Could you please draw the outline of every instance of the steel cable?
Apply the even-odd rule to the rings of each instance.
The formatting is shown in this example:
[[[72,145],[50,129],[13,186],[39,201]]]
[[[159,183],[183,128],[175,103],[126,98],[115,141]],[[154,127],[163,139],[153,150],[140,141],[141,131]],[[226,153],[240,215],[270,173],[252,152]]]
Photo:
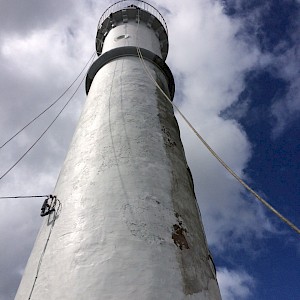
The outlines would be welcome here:
[[[54,210],[53,218],[50,229],[48,234],[47,239],[40,257],[38,264],[36,273],[32,287],[29,295],[28,300],[30,300],[32,296],[34,290],[38,277],[41,267],[44,256],[50,239],[55,223],[58,215],[61,209],[61,204],[60,200],[55,197],[54,208],[56,207],[56,201],[58,202],[58,206],[57,210]]]
[[[79,74],[74,80],[62,94],[53,102],[41,112],[34,118],[24,126],[18,131],[10,138],[0,146],[0,150],[24,130],[30,125],[33,123],[41,116],[57,103],[70,89],[75,83],[81,75],[86,68],[87,66],[94,57],[95,55],[95,53],[93,53],[93,54],[86,64],[85,65]]]
[[[50,196],[48,195],[32,195],[30,196],[4,196],[0,197],[0,199],[15,199],[24,198],[22,199],[29,198],[44,198]]]
[[[0,180],[1,180],[18,164],[27,154],[41,139],[46,133],[58,118],[73,98],[77,92],[81,85],[85,77],[86,76],[84,76],[77,87],[74,92],[65,104],[61,109],[53,120],[42,133],[38,138],[26,151],[12,166],[1,175]],[[96,53],[94,53],[93,55],[93,59],[95,57]]]
[[[165,97],[177,111],[186,123],[208,150],[222,165],[239,183],[253,195],[265,206],[280,219],[284,222],[291,228],[299,234],[300,234],[300,229],[294,224],[280,213],[264,199],[260,196],[248,185],[223,161],[220,157],[209,145],[193,126],[169,97],[162,89],[153,77],[149,71],[146,65],[140,49],[137,42],[136,48],[138,56],[142,64],[145,71],[150,79]],[[139,25],[139,15],[138,17],[138,27]]]

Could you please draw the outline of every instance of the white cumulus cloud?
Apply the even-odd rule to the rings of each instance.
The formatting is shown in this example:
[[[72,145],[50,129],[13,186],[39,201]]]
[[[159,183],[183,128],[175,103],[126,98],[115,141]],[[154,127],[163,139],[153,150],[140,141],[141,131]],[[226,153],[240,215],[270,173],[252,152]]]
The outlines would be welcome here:
[[[255,281],[249,274],[244,271],[233,271],[226,268],[222,268],[217,272],[218,280],[223,300],[244,300],[248,299],[255,285]]]

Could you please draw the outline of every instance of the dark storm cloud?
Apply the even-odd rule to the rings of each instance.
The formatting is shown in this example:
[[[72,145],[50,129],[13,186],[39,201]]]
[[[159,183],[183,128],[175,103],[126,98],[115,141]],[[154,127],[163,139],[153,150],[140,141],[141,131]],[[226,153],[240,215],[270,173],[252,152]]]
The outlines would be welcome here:
[[[0,300],[14,299],[13,298],[15,294],[15,290],[19,283],[21,276],[23,270],[37,233],[37,229],[41,222],[41,218],[39,216],[39,212],[40,200],[27,201],[25,199],[8,200],[4,204],[6,208],[6,215],[2,215],[2,218],[0,230],[0,251],[2,259],[0,261],[0,270],[1,268],[0,277]],[[2,226],[10,222],[10,228]],[[20,201],[26,201],[26,203],[20,203]],[[13,218],[9,219],[11,215]]]
[[[72,1],[68,0],[61,1],[57,0],[46,1],[36,0],[28,0],[24,1],[12,0],[2,0],[0,4],[0,25],[1,23],[0,33],[2,30],[2,34],[12,34],[17,32],[19,34],[25,34],[32,30],[37,29],[42,29],[46,27],[50,24],[71,13],[73,8]]]
[[[58,97],[59,93],[53,90],[52,84],[44,85],[39,82],[33,82],[26,78],[20,78],[15,74],[6,73],[7,77],[4,82],[8,84],[2,88],[1,103],[1,119],[0,123],[2,128],[8,128],[8,131],[1,131],[0,143],[1,145],[16,132],[31,120]],[[43,163],[45,157],[51,157],[53,164],[58,164],[56,155],[62,148],[65,149],[70,139],[71,133],[74,129],[74,123],[78,115],[69,115],[63,114],[50,129],[38,144],[26,157],[21,163],[24,166],[28,165],[32,171],[37,171],[46,167]],[[67,101],[71,94],[69,93],[59,101],[56,106],[51,109],[1,150],[0,156],[3,162],[0,168],[2,172],[6,169],[19,157],[24,153],[40,135],[54,118],[62,106]],[[79,103],[75,100],[79,98],[85,98],[83,86],[79,91],[77,96],[71,101],[67,108],[74,109]],[[15,158],[12,162],[9,158]],[[51,78],[48,78],[50,83]],[[60,127],[62,129],[57,131]]]
[[[2,199],[1,206],[0,237],[0,251],[1,255],[0,266],[0,300],[13,299],[20,281],[22,273],[34,242],[41,220],[39,215],[42,199],[37,199],[25,199],[9,200],[5,203]],[[1,182],[1,195],[38,195],[49,194],[53,192],[55,181],[58,176],[73,130],[74,122],[68,117],[65,114],[62,119],[58,121],[42,140],[28,154]],[[1,151],[1,171],[6,169],[12,165],[16,160],[32,143],[36,138],[36,134],[49,124],[49,120],[45,119],[26,134],[26,141],[20,145],[20,139],[23,141],[24,137],[19,138],[14,141],[3,151]]]
[[[243,80],[245,73],[255,68],[260,54],[248,32],[242,29],[247,28],[248,19],[236,18],[232,23],[233,14],[229,17],[223,14],[217,1],[204,1],[188,0],[184,3],[172,0],[158,0],[159,5],[166,6],[166,10],[160,9],[168,21],[170,36],[170,53],[168,61],[177,81],[176,101],[197,128],[203,131],[210,142],[228,163],[242,174],[251,155],[251,147],[246,135],[237,123],[219,118],[219,112],[233,102],[246,87]],[[68,1],[11,1],[7,1],[0,6],[0,21],[3,25],[0,31],[0,87],[1,91],[0,104],[0,142],[8,137],[55,99],[73,79],[90,56],[94,47],[94,33],[99,17],[112,1]],[[183,129],[182,133],[198,193],[206,224],[206,231],[211,244],[221,249],[226,247],[226,241],[228,237],[232,246],[239,239],[257,232],[257,241],[262,233],[270,231],[267,216],[254,206],[248,207],[241,195],[239,186],[228,179],[224,172],[200,145],[192,141],[191,133]],[[17,194],[43,194],[52,192],[85,98],[83,87],[61,117],[32,151],[0,184],[1,195]],[[12,299],[17,288],[19,279],[40,223],[39,211],[41,202],[9,202],[0,206],[1,212],[0,226],[1,257],[0,300]],[[53,118],[58,108],[46,115],[5,149],[0,155],[3,169],[11,165],[32,143]],[[242,272],[224,269],[222,281],[228,280],[225,289],[233,291],[229,299],[245,299],[248,295],[241,297],[238,291],[252,282],[252,278]],[[256,20],[260,13],[250,7],[244,9],[249,19]],[[243,216],[239,222],[235,221],[237,215]],[[246,3],[246,1],[234,1],[239,9],[238,3]],[[247,1],[258,6],[259,1]],[[244,111],[250,108],[245,105]]]
[[[75,4],[70,1],[0,1],[0,91],[0,145],[57,98],[69,85],[73,81],[89,58],[94,47],[94,41],[89,42],[85,51],[83,40],[89,39],[89,33],[83,25],[81,16],[84,12],[79,2]],[[1,180],[0,191],[0,196],[23,195],[40,195],[52,193],[78,118],[85,96],[83,85],[59,118],[41,140],[11,172]],[[0,300],[13,299],[38,230],[41,220],[40,215],[41,199],[19,199],[0,202],[0,251],[1,255],[0,264]],[[72,92],[62,99],[54,108],[32,125],[0,151],[0,177],[29,148],[53,119]]]

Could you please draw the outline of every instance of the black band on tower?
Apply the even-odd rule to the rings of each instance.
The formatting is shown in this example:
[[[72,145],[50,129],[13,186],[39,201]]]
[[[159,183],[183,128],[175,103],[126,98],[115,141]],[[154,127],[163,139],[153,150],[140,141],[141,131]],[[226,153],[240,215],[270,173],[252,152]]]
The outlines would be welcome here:
[[[85,83],[86,90],[86,94],[88,94],[90,88],[93,80],[98,71],[105,65],[116,58],[132,56],[138,57],[137,48],[133,46],[124,47],[116,48],[102,54],[93,64],[89,69],[86,78],[86,85]],[[175,91],[175,87],[174,78],[169,68],[162,58],[154,54],[150,51],[146,49],[140,48],[140,50],[144,59],[153,63],[164,73],[168,82],[168,86],[170,94],[170,99],[172,100],[174,96]]]

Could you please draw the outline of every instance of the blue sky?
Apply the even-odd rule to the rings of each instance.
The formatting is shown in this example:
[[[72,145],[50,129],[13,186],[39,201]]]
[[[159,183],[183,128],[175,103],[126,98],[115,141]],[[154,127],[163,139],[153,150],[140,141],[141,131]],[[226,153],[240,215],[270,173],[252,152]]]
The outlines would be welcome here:
[[[290,111],[288,118],[284,120],[283,128],[279,128],[280,122],[272,112],[272,107],[281,101],[289,101],[288,97],[297,97],[299,102],[299,86],[298,94],[290,95],[290,90],[293,83],[281,73],[276,63],[266,68],[251,70],[245,74],[245,87],[238,97],[238,101],[223,112],[223,117],[237,119],[246,132],[253,147],[253,154],[248,164],[246,172],[252,181],[252,185],[255,189],[264,193],[269,201],[293,222],[298,223],[300,210],[299,195],[300,190],[299,183],[300,170],[299,163],[300,138],[299,104],[296,109]],[[282,224],[276,223],[279,234],[268,237],[260,242],[252,241],[256,244],[253,248],[259,253],[253,256],[251,254],[245,257],[242,253],[232,253],[233,257],[242,256],[238,261],[235,257],[232,263],[245,265],[247,270],[250,270],[256,280],[257,284],[250,299],[298,299],[300,295],[300,289],[298,282],[300,277],[299,260],[299,237]],[[225,1],[226,12],[230,17],[245,20],[245,34],[249,34],[256,42],[261,52],[273,55],[278,58],[291,50],[298,54],[297,60],[289,63],[296,63],[296,73],[299,78],[299,2],[293,1],[244,1],[239,8],[230,1]],[[254,23],[248,22],[247,17],[261,7],[265,8]],[[247,108],[242,115],[237,116],[238,107],[247,101]],[[217,257],[221,264],[227,265],[228,260]],[[274,217],[267,213],[270,218]]]
[[[299,227],[300,202],[299,198],[300,158],[300,78],[299,74],[300,2],[296,0],[247,1],[243,0],[187,0],[183,1],[165,0],[149,1],[162,12],[168,24],[170,48],[167,62],[173,72],[176,83],[175,102],[203,136],[228,164],[259,193],[284,215]],[[300,299],[300,243],[298,235],[263,207],[220,167],[177,115],[188,161],[193,174],[196,192],[207,236],[217,269],[223,299],[228,300]],[[0,3],[0,24],[1,108],[0,112],[1,144],[61,93],[77,75],[94,51],[94,41],[97,24],[102,13],[113,1],[53,1],[45,3],[41,1],[29,0],[25,3],[14,0]],[[72,103],[47,135],[13,171],[0,182],[0,196],[23,194],[49,194],[53,189],[85,99],[85,94],[83,86]],[[0,300],[13,299],[41,222],[39,215],[41,200],[9,200],[0,202]],[[59,107],[55,109],[6,147],[0,150],[0,168],[1,174],[20,156],[35,139],[39,133],[52,119]]]

